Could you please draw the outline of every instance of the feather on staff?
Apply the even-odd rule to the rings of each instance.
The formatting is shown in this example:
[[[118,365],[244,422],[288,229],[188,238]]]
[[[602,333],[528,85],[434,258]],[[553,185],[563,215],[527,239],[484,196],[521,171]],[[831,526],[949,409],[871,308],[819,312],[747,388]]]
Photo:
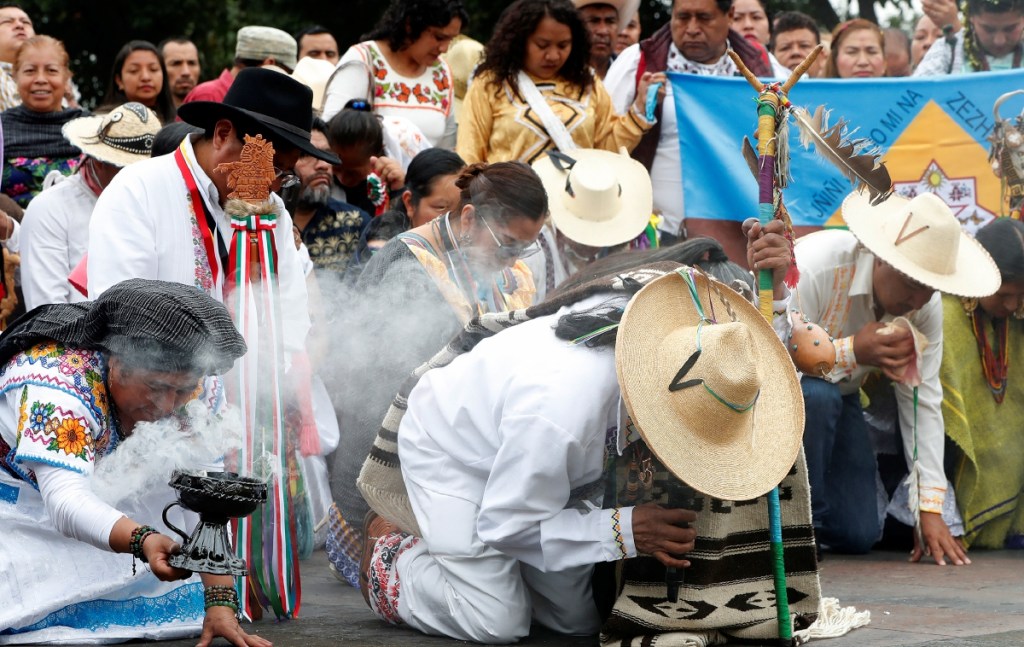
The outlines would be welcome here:
[[[827,114],[823,106],[819,106],[812,115],[806,108],[794,107],[792,113],[800,132],[800,141],[806,150],[813,145],[817,153],[836,167],[858,190],[868,189],[872,205],[876,205],[888,198],[893,190],[893,184],[887,169],[880,161],[877,155],[863,152],[862,140],[852,140],[847,137],[847,122],[841,119],[833,126],[829,127],[827,123]]]

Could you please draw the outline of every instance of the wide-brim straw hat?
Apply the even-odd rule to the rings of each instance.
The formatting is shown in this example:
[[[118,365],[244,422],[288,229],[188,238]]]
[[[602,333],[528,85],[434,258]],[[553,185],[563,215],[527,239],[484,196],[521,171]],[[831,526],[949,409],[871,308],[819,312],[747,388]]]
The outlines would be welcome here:
[[[641,234],[650,221],[653,205],[653,192],[650,177],[645,167],[626,153],[624,149],[618,154],[608,151],[591,149],[579,149],[567,154],[552,151],[535,162],[532,167],[541,179],[547,192],[549,210],[555,227],[574,242],[593,247],[608,247],[628,242]]]
[[[877,257],[914,281],[944,293],[967,298],[981,298],[995,293],[1001,285],[1001,277],[997,266],[984,247],[965,232],[948,206],[936,195],[926,192],[909,199],[895,193],[879,204],[873,206],[868,192],[858,191],[847,196],[842,205],[842,215],[849,229],[864,247]]]
[[[615,8],[618,12],[619,24],[619,31],[623,30],[627,27],[629,22],[639,9],[640,4],[640,0],[573,0],[573,3],[577,10],[588,5],[609,5]]]
[[[650,282],[631,299],[622,316],[616,340],[616,368],[624,402],[636,428],[659,461],[674,475],[698,491],[722,500],[749,500],[763,495],[779,484],[794,466],[801,447],[804,425],[804,408],[801,388],[792,360],[770,324],[751,303],[725,286],[688,267]],[[697,302],[706,317],[719,323],[703,322]],[[701,353],[696,354],[699,334]]]
[[[87,155],[103,162],[122,167],[150,157],[154,140],[161,127],[161,123],[155,112],[138,102],[129,102],[116,107],[107,114],[76,118],[66,123],[62,129],[64,137]]]

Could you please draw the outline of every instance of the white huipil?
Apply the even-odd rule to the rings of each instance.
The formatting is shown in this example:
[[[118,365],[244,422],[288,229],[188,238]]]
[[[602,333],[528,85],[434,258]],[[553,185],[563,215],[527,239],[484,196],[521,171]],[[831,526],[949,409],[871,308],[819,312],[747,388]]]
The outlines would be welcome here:
[[[133,164],[120,171],[98,200],[89,225],[88,282],[90,298],[95,298],[112,285],[131,278],[145,278],[195,285],[222,303],[225,269],[220,266],[216,283],[211,284],[206,252],[195,220],[204,218],[202,209],[196,204],[195,219],[190,214],[189,194],[173,155],[166,155]],[[280,214],[275,231],[279,285],[279,301],[282,314],[284,349],[291,352],[302,350],[310,326],[305,279],[293,236],[291,218],[278,196],[271,193],[271,199],[278,205]],[[200,192],[217,226],[217,232],[226,247],[230,249],[232,234],[230,218],[220,206],[218,190],[211,179],[196,162],[191,139],[187,137],[184,143],[185,156]],[[214,257],[208,263],[220,265],[220,259]],[[248,340],[252,331],[242,331]]]
[[[41,305],[59,303],[74,303],[85,301],[86,297],[70,285],[68,277],[84,256],[88,247],[89,223],[98,196],[88,187],[80,174],[76,173],[42,192],[34,198],[25,211],[22,223],[21,262],[21,278],[26,311]]]
[[[397,439],[403,474],[421,533],[421,541],[400,553],[396,565],[400,589],[397,612],[403,621],[422,632],[481,642],[511,642],[529,633],[531,618],[559,632],[577,634],[595,633],[600,625],[589,588],[593,563],[636,556],[632,533],[632,507],[619,510],[619,533],[615,533],[614,510],[600,510],[607,438],[617,439],[621,403],[613,347],[594,349],[555,338],[553,326],[570,308],[563,308],[558,314],[522,323],[487,339],[449,365],[427,372],[411,393]],[[572,305],[574,311],[610,300],[606,294]]]

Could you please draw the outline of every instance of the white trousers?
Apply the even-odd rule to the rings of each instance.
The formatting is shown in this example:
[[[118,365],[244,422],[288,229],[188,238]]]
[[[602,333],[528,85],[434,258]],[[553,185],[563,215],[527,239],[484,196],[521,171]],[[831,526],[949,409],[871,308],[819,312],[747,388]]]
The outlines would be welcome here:
[[[556,572],[543,572],[485,545],[476,533],[478,507],[472,502],[431,491],[407,480],[409,496],[422,533],[421,541],[398,557],[395,567],[400,585],[397,613],[406,624],[424,633],[489,644],[512,643],[528,635],[532,620],[559,633],[575,635],[597,634],[600,624],[591,589],[592,565]]]

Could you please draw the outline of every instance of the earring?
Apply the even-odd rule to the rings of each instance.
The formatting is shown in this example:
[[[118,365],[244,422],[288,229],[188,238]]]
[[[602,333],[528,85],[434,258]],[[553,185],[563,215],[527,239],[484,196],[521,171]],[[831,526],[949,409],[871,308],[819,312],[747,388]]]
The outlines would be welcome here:
[[[977,298],[961,298],[961,304],[966,314],[971,315],[977,308],[979,302]]]

